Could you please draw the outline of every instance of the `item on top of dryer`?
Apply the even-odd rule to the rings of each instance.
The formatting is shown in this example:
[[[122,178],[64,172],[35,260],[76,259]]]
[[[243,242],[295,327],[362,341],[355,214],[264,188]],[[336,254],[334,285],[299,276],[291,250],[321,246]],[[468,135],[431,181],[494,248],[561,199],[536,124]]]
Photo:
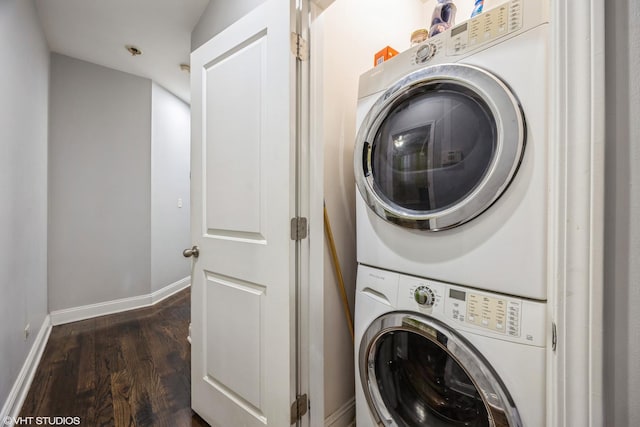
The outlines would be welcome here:
[[[454,25],[457,8],[453,2],[453,0],[438,0],[438,4],[436,6],[432,15],[429,36],[432,37],[448,29]]]
[[[476,0],[474,6],[473,10],[470,17],[472,18],[480,14],[483,10],[484,0]]]
[[[397,51],[389,46],[387,46],[375,54],[374,59],[374,66],[381,64],[381,63],[390,59],[398,54],[398,51]]]
[[[411,37],[411,47],[415,46],[418,44],[422,43],[428,39],[429,35],[429,33],[427,29],[419,29],[412,32]]]

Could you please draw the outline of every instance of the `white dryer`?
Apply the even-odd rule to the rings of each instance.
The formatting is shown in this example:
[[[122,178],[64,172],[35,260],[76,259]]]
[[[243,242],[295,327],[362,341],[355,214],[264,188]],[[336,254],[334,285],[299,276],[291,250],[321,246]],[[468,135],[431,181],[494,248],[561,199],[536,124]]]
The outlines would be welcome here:
[[[358,427],[388,426],[409,427],[429,426],[434,427],[464,426],[485,427],[542,427],[546,425],[545,357],[546,303],[496,294],[359,265],[357,282],[355,324],[356,400],[356,423]]]
[[[548,1],[510,0],[415,47],[363,74],[360,79],[354,168],[357,186],[357,254],[359,263],[399,272],[540,300],[547,299],[548,159],[549,47]]]

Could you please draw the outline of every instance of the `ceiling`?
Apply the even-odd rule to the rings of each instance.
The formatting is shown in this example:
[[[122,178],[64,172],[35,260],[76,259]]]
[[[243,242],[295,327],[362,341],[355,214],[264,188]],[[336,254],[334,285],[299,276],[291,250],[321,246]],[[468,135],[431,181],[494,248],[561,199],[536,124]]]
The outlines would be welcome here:
[[[151,79],[185,101],[190,102],[189,74],[179,68],[181,63],[189,63],[191,31],[210,0],[36,0],[37,9],[45,35],[51,51]],[[133,56],[125,49],[125,45],[134,45],[143,51],[143,55]]]

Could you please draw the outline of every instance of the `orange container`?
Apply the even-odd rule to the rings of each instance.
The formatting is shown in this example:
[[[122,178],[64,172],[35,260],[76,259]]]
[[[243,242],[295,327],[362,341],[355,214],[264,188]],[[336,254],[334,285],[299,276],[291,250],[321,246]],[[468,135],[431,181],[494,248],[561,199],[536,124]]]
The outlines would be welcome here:
[[[398,53],[397,51],[389,46],[387,46],[381,50],[377,53],[375,54],[374,59],[374,66],[376,66],[389,59],[397,55]]]

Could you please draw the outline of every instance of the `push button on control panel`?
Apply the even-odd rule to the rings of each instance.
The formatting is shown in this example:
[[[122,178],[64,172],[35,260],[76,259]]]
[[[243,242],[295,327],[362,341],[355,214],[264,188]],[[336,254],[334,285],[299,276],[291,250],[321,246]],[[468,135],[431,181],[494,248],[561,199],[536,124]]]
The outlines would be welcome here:
[[[500,298],[483,294],[469,293],[465,293],[464,306],[466,313],[466,322],[475,326],[495,332],[508,335],[514,337],[519,337],[521,333],[521,327],[520,323],[521,315],[521,302],[512,300]],[[454,307],[452,312],[453,318],[458,320],[462,319],[462,315],[457,308],[456,303],[452,303]]]
[[[520,317],[521,310],[520,303],[511,301],[513,302],[509,302],[508,308],[507,321],[507,331],[509,335],[516,337],[520,335]]]

